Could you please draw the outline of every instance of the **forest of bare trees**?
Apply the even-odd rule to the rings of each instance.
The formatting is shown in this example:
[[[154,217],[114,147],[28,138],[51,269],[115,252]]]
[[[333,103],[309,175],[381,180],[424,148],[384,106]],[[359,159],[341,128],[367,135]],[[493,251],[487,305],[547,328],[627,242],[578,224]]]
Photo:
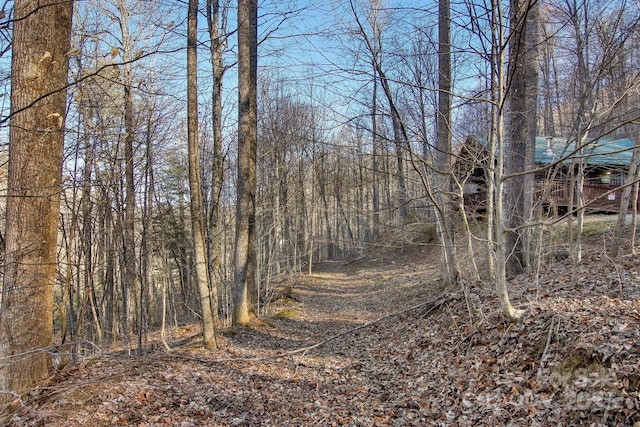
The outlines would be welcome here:
[[[15,0],[0,14],[1,115],[3,288],[0,310],[0,356],[4,364],[0,392],[15,393],[45,377],[51,354],[69,357],[120,342],[129,353],[146,348],[150,332],[195,322],[204,325],[204,345],[216,346],[216,330],[266,315],[279,287],[314,269],[314,264],[331,259],[350,260],[363,257],[367,248],[388,245],[388,237],[412,223],[433,223],[441,253],[443,282],[454,285],[478,281],[493,284],[507,318],[517,320],[521,312],[508,301],[507,277],[535,269],[543,255],[549,223],[567,222],[566,245],[576,266],[581,262],[584,216],[595,202],[586,191],[591,149],[605,140],[629,139],[637,143],[627,147],[631,159],[616,186],[623,196],[616,233],[621,238],[628,213],[636,213],[638,196],[637,142],[640,138],[640,13],[636,1],[544,0],[407,2],[376,0],[258,2],[254,0],[158,1],[129,0],[41,1],[35,10],[28,0]],[[570,204],[558,213],[547,205],[549,185],[534,189],[535,176],[549,183],[562,175],[571,184]],[[482,169],[485,210],[481,214],[465,204],[472,170]],[[535,137],[562,138],[565,142],[553,162],[537,163]],[[464,156],[459,153],[469,138],[482,142],[484,155]],[[629,245],[620,239],[611,256],[634,251],[635,235]]]

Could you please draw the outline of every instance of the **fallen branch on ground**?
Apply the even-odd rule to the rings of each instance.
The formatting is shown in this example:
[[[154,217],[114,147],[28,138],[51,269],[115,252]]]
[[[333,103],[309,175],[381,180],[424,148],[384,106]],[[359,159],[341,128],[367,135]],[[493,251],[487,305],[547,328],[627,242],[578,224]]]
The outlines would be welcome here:
[[[431,312],[440,306],[459,297],[458,292],[451,292],[447,290],[443,292],[436,297],[429,300],[407,308],[383,316],[377,319],[340,333],[334,335],[312,345],[269,356],[254,358],[238,358],[208,359],[200,358],[178,353],[174,351],[170,353],[162,353],[166,357],[183,359],[205,364],[211,364],[227,362],[260,362],[270,360],[275,360],[300,354],[304,357],[309,351],[320,347],[328,343],[344,336],[349,335],[367,328],[384,320],[416,310],[427,307],[429,312]]]

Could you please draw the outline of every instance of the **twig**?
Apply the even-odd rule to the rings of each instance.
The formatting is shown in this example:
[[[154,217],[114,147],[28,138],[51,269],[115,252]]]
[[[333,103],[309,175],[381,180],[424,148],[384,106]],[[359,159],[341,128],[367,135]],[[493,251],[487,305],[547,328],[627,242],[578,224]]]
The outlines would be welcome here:
[[[458,344],[452,349],[452,353],[456,351],[468,340],[470,340],[470,343],[468,347],[466,352],[468,354],[470,347],[473,343],[473,341],[471,341],[471,337],[472,338],[480,332],[476,329],[474,329],[471,333],[467,335],[463,338],[459,340]]]
[[[537,374],[537,378],[539,381],[542,375],[542,370],[544,367],[546,361],[547,353],[550,345],[552,334],[553,336],[554,323],[555,317],[552,317],[546,342],[545,347],[541,356],[540,363]],[[559,326],[559,320],[558,322],[558,328]]]
[[[365,256],[363,256],[358,258],[357,258],[347,262],[342,265],[345,266],[346,266],[356,262],[363,261],[361,260],[365,259]]]

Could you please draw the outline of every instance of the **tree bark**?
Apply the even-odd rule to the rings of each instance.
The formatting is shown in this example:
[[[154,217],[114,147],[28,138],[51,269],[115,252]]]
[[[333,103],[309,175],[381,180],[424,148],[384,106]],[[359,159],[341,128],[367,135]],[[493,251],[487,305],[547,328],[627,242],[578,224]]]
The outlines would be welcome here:
[[[236,206],[236,233],[233,324],[247,324],[255,313],[253,306],[253,295],[255,276],[255,215],[257,138],[257,0],[239,0],[238,5],[238,87],[239,97],[237,201]]]
[[[218,323],[219,313],[218,283],[221,277],[220,271],[221,261],[220,246],[217,242],[221,235],[220,216],[220,197],[222,190],[224,176],[222,146],[222,85],[225,69],[223,61],[223,50],[226,40],[225,32],[226,28],[224,12],[221,14],[220,0],[207,0],[207,17],[210,42],[211,59],[213,76],[212,103],[213,151],[211,194],[209,213],[209,224],[207,236],[207,245],[209,258],[212,301],[214,320]]]
[[[128,22],[129,11],[126,6],[125,1],[121,0],[118,4],[118,8],[120,15],[119,20],[122,39],[123,55],[124,62],[122,79],[124,99],[124,150],[125,172],[125,193],[123,227],[123,242],[122,261],[124,265],[124,270],[122,274],[122,312],[123,332],[127,353],[131,351],[130,338],[130,306],[129,302],[130,294],[134,289],[137,278],[135,240],[135,192],[134,169],[134,134],[133,81],[132,62],[133,58],[131,38],[129,33]]]
[[[140,267],[141,279],[139,312],[140,314],[138,321],[139,328],[138,335],[138,347],[142,349],[142,339],[143,333],[148,331],[150,325],[154,320],[151,315],[156,311],[151,307],[153,299],[152,292],[155,288],[153,273],[152,260],[153,228],[155,189],[155,181],[153,139],[153,118],[155,102],[152,102],[147,111],[147,125],[145,141],[146,143],[146,165],[144,175],[144,191],[142,213],[142,233],[141,244]]]
[[[0,390],[20,394],[48,376],[50,365],[50,353],[45,350],[52,345],[53,306],[63,150],[68,62],[73,2],[15,0],[14,6],[15,17],[13,35],[11,102],[12,114],[10,136],[6,223],[5,267],[0,314],[0,356],[3,362],[0,372]],[[2,394],[0,401],[4,401],[11,395]]]
[[[504,203],[504,184],[505,158],[506,152],[504,136],[504,83],[505,75],[503,67],[505,58],[504,41],[504,26],[502,20],[502,12],[499,0],[492,0],[492,98],[493,102],[492,111],[492,129],[489,147],[489,164],[488,173],[490,182],[488,187],[493,191],[488,195],[493,199],[488,206],[495,208],[489,211],[489,215],[493,214],[492,225],[495,235],[488,236],[495,250],[495,274],[496,292],[498,296],[503,314],[508,321],[516,321],[524,314],[522,310],[514,308],[510,301],[507,284],[506,267],[507,260],[506,223]]]
[[[372,240],[376,242],[380,233],[380,217],[378,172],[378,153],[379,149],[378,134],[378,89],[377,69],[378,57],[380,53],[380,31],[378,23],[377,15],[379,7],[379,1],[374,2],[372,21],[373,32],[372,39],[372,62],[373,86],[371,112],[372,130],[372,211],[373,209]]]
[[[212,309],[206,248],[204,233],[204,217],[200,176],[200,167],[198,133],[197,68],[197,28],[198,0],[189,0],[188,13],[187,50],[187,109],[189,176],[191,225],[194,248],[196,278],[199,292],[203,330],[203,346],[216,348],[215,326]]]
[[[515,275],[525,272],[529,268],[530,244],[530,232],[526,225],[530,219],[532,208],[533,176],[526,173],[533,168],[537,118],[538,66],[537,50],[538,0],[511,0],[511,31],[509,45],[509,60],[508,93],[510,110],[506,168],[506,175],[516,175],[510,177],[505,185],[507,206],[506,213],[507,233],[506,237],[507,249],[507,275]]]
[[[443,281],[448,284],[456,283],[458,274],[457,262],[455,258],[454,237],[455,230],[452,218],[452,210],[453,202],[452,198],[451,167],[452,152],[451,139],[451,59],[450,12],[450,0],[441,0],[439,4],[439,10],[438,31],[439,35],[438,52],[439,64],[437,132],[436,139],[436,157],[437,203],[438,225],[442,251]]]

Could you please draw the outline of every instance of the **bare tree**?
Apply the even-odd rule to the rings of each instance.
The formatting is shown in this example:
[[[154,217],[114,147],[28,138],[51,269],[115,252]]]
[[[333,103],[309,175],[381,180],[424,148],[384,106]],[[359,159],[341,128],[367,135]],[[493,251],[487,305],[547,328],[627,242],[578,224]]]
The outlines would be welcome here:
[[[218,289],[221,279],[221,257],[220,250],[221,246],[218,241],[221,235],[220,207],[222,190],[224,179],[222,143],[223,137],[222,127],[223,117],[223,90],[223,81],[226,68],[223,61],[223,53],[227,42],[226,27],[226,10],[229,0],[224,0],[221,5],[220,0],[207,0],[206,11],[210,44],[211,61],[213,76],[212,101],[212,110],[211,114],[213,133],[213,148],[211,170],[211,193],[209,203],[207,242],[210,270],[213,312],[214,318],[217,322],[219,307]]]
[[[388,114],[391,120],[391,125],[393,136],[391,140],[395,147],[395,157],[396,169],[394,173],[396,182],[397,202],[396,208],[398,213],[397,225],[401,227],[406,224],[408,213],[408,202],[404,160],[408,144],[408,133],[399,108],[393,86],[393,80],[388,77],[383,66],[381,31],[379,20],[380,5],[378,0],[368,0],[368,23],[372,30],[371,35],[365,26],[366,21],[361,17],[360,7],[357,0],[349,0],[349,10],[356,24],[356,33],[363,43],[373,68],[374,90],[377,95],[378,83],[380,87],[388,105]],[[376,119],[374,126],[378,128],[376,112],[371,120]],[[374,206],[374,216],[379,210],[379,206]],[[377,144],[374,157],[377,163]],[[378,203],[377,193],[374,205]],[[374,169],[378,170],[376,162]],[[377,103],[371,108],[376,108]],[[380,218],[373,216],[376,220]],[[379,131],[374,128],[374,132]],[[379,142],[377,137],[375,142]]]
[[[371,55],[373,82],[372,100],[371,104],[372,154],[372,196],[373,224],[372,237],[374,241],[378,238],[380,231],[380,212],[379,191],[378,176],[379,172],[378,167],[379,142],[378,127],[378,80],[376,76],[376,65],[379,60],[381,39],[380,28],[378,20],[379,0],[375,0],[372,5],[371,23],[372,27],[372,50]]]
[[[206,246],[204,227],[204,213],[202,199],[202,190],[200,180],[200,161],[198,137],[198,110],[197,87],[197,34],[198,0],[189,0],[188,10],[187,53],[187,112],[188,144],[190,203],[191,223],[195,263],[196,280],[198,284],[203,330],[203,344],[207,347],[216,347],[215,327],[212,306]]]
[[[488,148],[488,195],[489,199],[487,207],[491,218],[488,224],[488,238],[495,255],[495,278],[496,290],[503,313],[508,320],[515,321],[523,314],[522,310],[514,308],[510,301],[507,284],[506,272],[507,254],[506,230],[504,196],[505,158],[506,153],[504,136],[505,72],[503,64],[505,64],[505,51],[506,29],[502,7],[500,1],[492,0],[491,13],[491,83],[492,127],[490,134]]]
[[[68,60],[73,2],[16,0],[14,4],[15,17],[13,35],[10,149],[6,229],[5,266],[0,314],[0,356],[3,361],[0,373],[0,386],[3,393],[21,393],[48,376],[52,341],[54,284],[56,271],[56,250],[60,201],[62,159],[65,121]],[[1,400],[11,396],[5,394]]]
[[[452,89],[451,76],[451,41],[450,18],[450,1],[442,0],[439,3],[438,26],[438,69],[439,73],[438,86],[438,101],[436,151],[436,194],[439,234],[442,247],[443,277],[445,283],[449,284],[457,282],[458,270],[455,255],[454,241],[455,227],[452,216],[453,206],[451,173],[452,169],[451,118],[451,93]]]
[[[512,0],[510,5],[509,68],[507,79],[508,101],[509,102],[507,159],[505,172],[511,176],[506,183],[507,217],[507,266],[508,274],[513,275],[524,272],[530,266],[530,230],[527,224],[531,216],[533,193],[533,175],[529,172],[533,169],[535,145],[537,116],[538,66],[537,59],[539,6],[538,0]]]
[[[133,93],[134,89],[132,63],[134,59],[133,41],[130,35],[129,20],[130,9],[126,6],[126,0],[119,0],[116,6],[120,15],[118,20],[122,38],[122,55],[124,62],[122,69],[123,102],[124,142],[124,157],[125,167],[124,176],[125,182],[124,186],[125,190],[122,250],[121,254],[124,267],[122,274],[122,315],[123,333],[128,352],[130,350],[130,340],[131,324],[130,313],[131,309],[129,299],[135,287],[138,276],[136,268],[135,219],[136,194],[134,172],[134,116]]]
[[[239,94],[238,129],[238,165],[236,215],[236,233],[233,324],[247,324],[255,313],[253,306],[255,281],[255,257],[256,169],[257,141],[257,0],[239,0],[238,5],[238,90]]]
[[[73,254],[73,258],[84,259],[84,270],[77,264],[75,276],[79,284],[82,278],[89,284],[73,293],[76,301],[70,301],[69,314],[76,313],[71,319],[82,332],[80,315],[84,312],[96,316],[107,343],[120,336],[137,333],[138,347],[142,347],[145,335],[154,323],[155,306],[160,305],[153,274],[154,254],[157,232],[154,228],[158,195],[155,191],[160,173],[167,165],[164,154],[170,140],[177,141],[177,124],[184,116],[176,113],[175,97],[168,103],[167,91],[174,91],[167,81],[174,77],[173,70],[167,66],[158,74],[153,62],[172,53],[156,54],[175,41],[177,49],[184,50],[184,38],[170,37],[176,26],[169,22],[173,11],[163,2],[117,1],[116,2],[91,1],[77,3],[72,69],[75,84],[69,108],[71,121],[76,119],[79,132],[69,133],[69,143],[76,136],[81,140],[68,146],[68,155],[85,163],[86,174],[76,179],[73,166],[66,172],[72,175],[69,183],[83,182],[80,203],[88,203],[87,216],[79,221],[89,233],[94,226],[93,240],[88,232],[83,252]],[[186,143],[184,147],[184,181],[179,184],[187,184]],[[86,146],[84,158],[72,148]],[[180,70],[180,79],[184,79],[184,65]],[[191,248],[191,238],[182,240]],[[196,284],[186,277],[185,285]]]

